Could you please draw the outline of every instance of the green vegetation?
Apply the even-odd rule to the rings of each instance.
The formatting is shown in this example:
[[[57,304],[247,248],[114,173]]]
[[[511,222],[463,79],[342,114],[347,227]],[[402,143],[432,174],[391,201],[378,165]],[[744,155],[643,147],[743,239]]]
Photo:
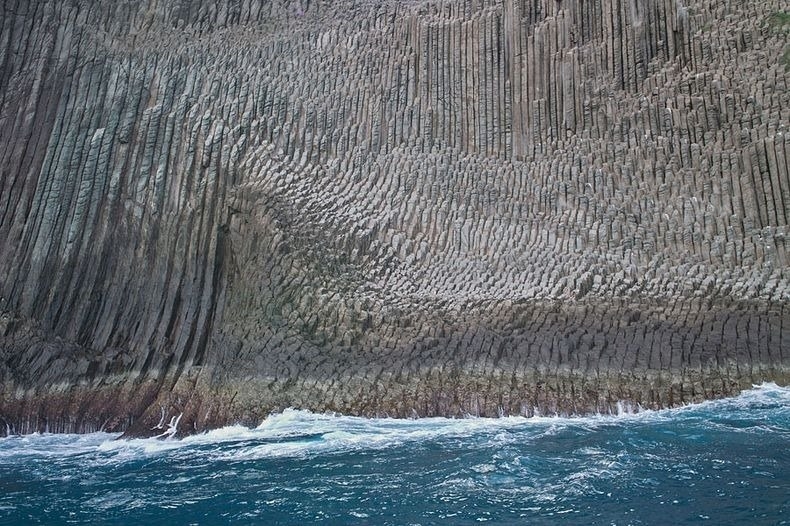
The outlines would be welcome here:
[[[768,26],[775,29],[782,29],[786,26],[790,25],[790,12],[786,11],[777,11],[769,16],[767,20]]]
[[[786,32],[790,27],[790,11],[777,11],[767,17],[767,25],[769,29],[778,32]],[[784,67],[785,71],[790,70],[790,46],[785,46],[783,53],[779,60],[780,64]]]

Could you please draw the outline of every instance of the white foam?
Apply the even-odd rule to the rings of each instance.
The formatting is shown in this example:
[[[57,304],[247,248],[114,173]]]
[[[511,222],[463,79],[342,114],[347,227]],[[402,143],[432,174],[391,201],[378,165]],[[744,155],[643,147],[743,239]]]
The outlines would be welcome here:
[[[157,438],[117,440],[118,435],[103,433],[76,435],[33,434],[0,439],[0,461],[15,456],[63,456],[87,453],[99,453],[98,462],[122,462],[142,457],[173,454],[183,449],[195,454],[232,461],[242,461],[271,457],[299,457],[342,451],[373,450],[436,439],[453,439],[479,435],[487,443],[500,446],[516,441],[554,435],[570,427],[589,430],[608,425],[626,425],[630,422],[648,423],[688,417],[701,418],[708,410],[733,412],[762,406],[790,408],[790,389],[765,382],[735,397],[660,411],[640,410],[623,406],[617,415],[596,415],[584,417],[510,417],[488,418],[469,417],[458,419],[433,417],[419,419],[367,418],[327,414],[318,414],[292,408],[269,416],[256,429],[235,425],[180,439],[174,438],[180,420],[176,418],[161,426],[166,430]],[[232,447],[218,447],[232,443],[239,443]]]
[[[120,435],[101,432],[86,434],[65,434],[35,433],[28,435],[14,435],[0,439],[0,460],[12,457],[63,457],[77,455],[93,450],[104,442],[118,437]]]
[[[698,403],[689,404],[676,408],[649,412],[656,415],[672,416],[686,412],[699,412],[713,410],[743,410],[765,405],[776,406],[790,406],[790,386],[782,387],[772,382],[766,382],[761,384],[753,385],[751,389],[742,391],[738,396],[714,400],[709,400]]]

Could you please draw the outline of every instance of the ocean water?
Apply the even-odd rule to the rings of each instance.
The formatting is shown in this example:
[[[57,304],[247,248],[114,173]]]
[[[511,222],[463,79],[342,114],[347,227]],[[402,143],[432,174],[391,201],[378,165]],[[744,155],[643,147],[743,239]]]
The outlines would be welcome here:
[[[421,525],[440,524],[772,524],[790,524],[790,389],[763,383],[737,397],[669,410],[577,418],[423,419],[413,420],[367,419],[290,410],[267,418],[258,428],[230,427],[180,440],[171,439],[119,440],[112,434],[16,436],[0,439],[0,523],[5,524],[289,524]]]

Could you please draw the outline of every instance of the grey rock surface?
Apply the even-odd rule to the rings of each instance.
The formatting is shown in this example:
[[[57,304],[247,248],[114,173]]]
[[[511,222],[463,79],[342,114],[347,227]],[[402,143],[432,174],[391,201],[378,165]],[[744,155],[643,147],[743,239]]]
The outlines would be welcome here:
[[[283,407],[399,417],[610,412],[624,405],[658,408],[727,395],[761,381],[790,382],[790,89],[790,28],[783,1],[710,2],[699,0],[413,0],[409,1],[227,0],[6,0],[0,7],[0,432],[122,430],[134,434],[158,434],[177,419],[179,435],[235,422],[254,424]]]

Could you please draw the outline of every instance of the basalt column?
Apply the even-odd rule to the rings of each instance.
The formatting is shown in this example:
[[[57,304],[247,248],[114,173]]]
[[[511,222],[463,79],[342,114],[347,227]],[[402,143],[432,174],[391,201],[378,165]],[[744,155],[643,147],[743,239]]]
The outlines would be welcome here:
[[[0,5],[0,432],[126,430],[134,434],[188,433],[235,422],[254,424],[271,412],[288,407],[366,415],[414,416],[608,412],[623,404],[656,408],[727,395],[761,381],[790,382],[790,14],[782,1],[711,2],[699,0],[447,0],[382,1],[252,0],[7,0]]]

